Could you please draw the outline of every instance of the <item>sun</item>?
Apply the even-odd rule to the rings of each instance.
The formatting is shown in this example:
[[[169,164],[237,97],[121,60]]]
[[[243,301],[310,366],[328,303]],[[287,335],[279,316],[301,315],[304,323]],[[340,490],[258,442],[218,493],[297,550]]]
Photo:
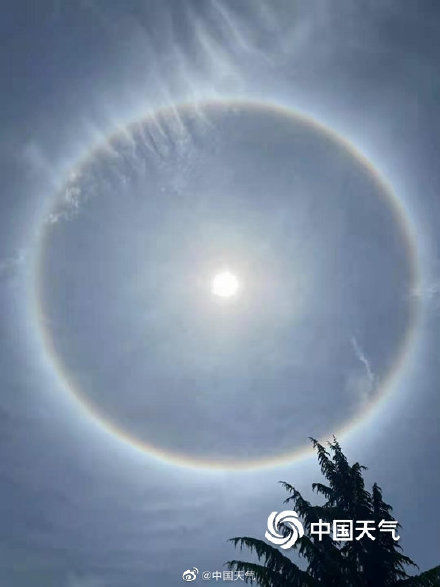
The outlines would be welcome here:
[[[214,276],[211,285],[211,290],[214,295],[219,297],[226,298],[230,298],[234,297],[237,293],[240,287],[238,279],[235,275],[228,271],[222,271]]]

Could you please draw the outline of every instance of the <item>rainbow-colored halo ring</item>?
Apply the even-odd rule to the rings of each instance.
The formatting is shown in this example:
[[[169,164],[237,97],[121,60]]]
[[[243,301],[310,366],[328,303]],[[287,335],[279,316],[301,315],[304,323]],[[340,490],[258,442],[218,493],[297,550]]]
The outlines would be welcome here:
[[[133,141],[133,136],[145,138],[144,152],[152,151],[165,162],[168,155],[166,149],[162,150],[158,142],[160,135],[171,131],[185,149],[187,122],[206,124],[209,129],[211,114],[246,112],[282,121],[287,127],[292,126],[322,137],[327,145],[333,145],[362,168],[391,212],[393,219],[401,234],[408,269],[409,281],[407,285],[410,290],[416,287],[419,277],[415,239],[409,218],[400,200],[372,165],[353,145],[330,129],[301,113],[274,104],[242,101],[208,101],[161,109],[146,119],[128,126],[125,130],[112,136],[78,163],[64,189],[54,199],[52,208],[42,223],[36,257],[34,277],[34,314],[43,348],[65,389],[78,401],[84,412],[120,439],[145,452],[161,459],[186,466],[225,469],[245,469],[279,465],[296,459],[308,453],[310,449],[306,442],[299,444],[293,449],[285,449],[269,455],[235,456],[231,454],[205,455],[183,450],[141,437],[135,434],[108,409],[103,409],[99,402],[85,391],[79,377],[67,360],[49,320],[50,306],[47,299],[46,268],[51,243],[50,233],[60,220],[73,219],[82,205],[75,182],[81,177],[86,177],[90,168],[98,158],[113,157],[117,160],[126,156],[132,147],[136,157],[140,156]],[[418,306],[416,298],[408,296],[408,320],[386,373],[382,376],[378,390],[359,410],[335,429],[325,431],[326,435],[333,432],[340,437],[350,430],[384,400],[405,363],[411,348],[418,319]],[[117,153],[122,144],[124,151]]]

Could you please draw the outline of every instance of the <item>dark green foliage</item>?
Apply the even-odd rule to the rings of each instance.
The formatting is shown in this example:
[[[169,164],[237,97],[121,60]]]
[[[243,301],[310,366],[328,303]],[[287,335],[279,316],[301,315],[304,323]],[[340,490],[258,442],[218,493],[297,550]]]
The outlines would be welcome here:
[[[305,533],[292,547],[306,563],[303,571],[292,560],[264,541],[248,537],[231,538],[235,546],[246,547],[256,555],[260,564],[234,560],[227,563],[230,569],[238,571],[253,571],[257,584],[263,587],[303,587],[314,586],[337,587],[381,587],[399,585],[411,587],[440,586],[440,566],[415,577],[410,577],[405,570],[409,567],[416,567],[415,563],[401,552],[401,548],[390,532],[375,532],[375,541],[367,537],[345,542],[337,542],[325,534],[320,542],[317,536],[310,534],[311,524],[320,520],[332,523],[333,519],[346,520],[374,520],[376,528],[381,520],[393,520],[391,505],[383,501],[381,488],[375,483],[370,493],[366,488],[363,477],[364,467],[358,463],[349,464],[336,438],[328,444],[328,449],[314,439],[310,439],[316,450],[321,471],[328,483],[313,483],[313,490],[324,498],[323,506],[313,505],[302,497],[295,487],[285,482],[280,482],[289,494],[284,503],[290,503],[303,522]]]
[[[440,565],[421,574],[416,577],[411,577],[405,580],[399,582],[396,584],[400,586],[411,587],[435,587],[440,585]]]

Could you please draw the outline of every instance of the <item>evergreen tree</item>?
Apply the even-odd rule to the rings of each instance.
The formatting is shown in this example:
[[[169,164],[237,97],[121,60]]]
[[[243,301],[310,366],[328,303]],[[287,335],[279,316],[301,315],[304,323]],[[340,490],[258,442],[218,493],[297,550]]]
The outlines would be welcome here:
[[[256,554],[259,563],[232,560],[227,563],[230,569],[238,571],[252,571],[256,581],[262,587],[303,587],[314,586],[337,587],[377,587],[399,585],[410,587],[423,586],[440,586],[440,566],[415,577],[408,576],[406,569],[417,566],[410,558],[402,554],[400,546],[391,531],[374,531],[374,540],[367,536],[343,542],[334,541],[328,533],[320,537],[311,533],[311,526],[321,521],[331,526],[333,520],[372,520],[376,529],[393,520],[391,506],[383,501],[381,488],[374,483],[371,493],[366,489],[363,474],[365,467],[357,463],[349,464],[337,440],[333,438],[327,449],[314,439],[310,439],[317,453],[319,465],[327,483],[312,483],[313,490],[324,498],[324,505],[313,505],[303,497],[295,487],[285,482],[280,482],[289,494],[284,503],[291,503],[303,522],[305,533],[292,547],[306,563],[304,570],[277,549],[263,541],[249,537],[238,537],[231,539],[235,546],[245,547]],[[286,526],[282,529],[286,536],[292,531]]]

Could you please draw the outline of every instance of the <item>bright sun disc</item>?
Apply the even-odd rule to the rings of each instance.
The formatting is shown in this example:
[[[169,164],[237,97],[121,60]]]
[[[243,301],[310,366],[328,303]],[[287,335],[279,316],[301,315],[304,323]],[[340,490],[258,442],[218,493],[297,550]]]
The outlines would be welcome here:
[[[216,275],[213,280],[211,290],[213,294],[220,297],[227,298],[234,296],[237,292],[239,287],[238,281],[235,275],[234,275],[228,271],[224,271]]]

